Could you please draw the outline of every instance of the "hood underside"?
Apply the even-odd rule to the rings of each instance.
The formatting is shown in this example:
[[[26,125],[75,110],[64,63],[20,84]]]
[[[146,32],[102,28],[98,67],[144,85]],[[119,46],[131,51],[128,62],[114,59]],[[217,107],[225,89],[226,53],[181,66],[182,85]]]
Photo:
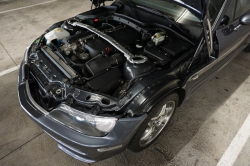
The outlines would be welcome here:
[[[172,0],[176,3],[188,9],[199,18],[201,18],[201,17],[204,13],[203,8],[203,4],[201,0]]]

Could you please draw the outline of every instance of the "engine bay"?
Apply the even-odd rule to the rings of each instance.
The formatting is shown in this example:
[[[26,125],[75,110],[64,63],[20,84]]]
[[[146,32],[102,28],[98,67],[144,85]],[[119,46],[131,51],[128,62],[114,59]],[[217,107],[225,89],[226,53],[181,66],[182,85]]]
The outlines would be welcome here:
[[[142,77],[160,69],[169,67],[170,63],[177,59],[183,54],[192,48],[192,43],[167,29],[160,27],[143,26],[136,21],[127,19],[114,14],[115,7],[102,7],[79,15],[54,25],[39,39],[33,43],[31,53],[29,57],[30,69],[34,78],[38,82],[37,87],[40,98],[38,99],[43,106],[50,109],[62,102],[72,103],[76,102],[80,105],[92,107],[96,103],[102,106],[106,106],[107,110],[117,105],[115,102],[122,98],[136,81]],[[101,98],[96,94],[100,94],[106,97]]]

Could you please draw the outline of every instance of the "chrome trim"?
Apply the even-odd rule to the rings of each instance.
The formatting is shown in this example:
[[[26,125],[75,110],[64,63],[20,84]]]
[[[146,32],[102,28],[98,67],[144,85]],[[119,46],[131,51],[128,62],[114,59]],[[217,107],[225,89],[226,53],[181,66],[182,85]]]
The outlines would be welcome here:
[[[66,64],[60,59],[60,57],[55,54],[51,49],[46,46],[41,49],[50,60],[61,70],[62,70],[62,71],[67,77],[71,79],[72,78],[78,77],[77,76],[77,74]]]
[[[130,60],[133,61],[131,63],[137,64],[141,64],[146,62],[148,59],[147,57],[142,55],[137,55],[139,56],[136,56]],[[135,59],[138,58],[140,59]]]
[[[27,79],[25,83],[25,84],[27,95],[29,99],[33,105],[34,106],[41,112],[45,115],[49,115],[49,112],[48,112],[41,107],[41,106],[36,103],[32,97],[30,91],[30,89],[29,84]]]
[[[194,76],[193,75],[192,80],[195,80],[199,78],[199,75],[198,74]]]
[[[234,31],[237,31],[243,26],[240,24],[234,28]]]
[[[115,40],[111,37],[95,28],[89,25],[77,22],[75,22],[71,24],[74,26],[78,26],[86,29],[96,34],[111,44],[117,49],[123,53],[124,53],[124,55],[129,62],[134,63],[136,63],[131,59],[135,57],[135,55],[134,55],[127,50],[126,48],[121,45]]]

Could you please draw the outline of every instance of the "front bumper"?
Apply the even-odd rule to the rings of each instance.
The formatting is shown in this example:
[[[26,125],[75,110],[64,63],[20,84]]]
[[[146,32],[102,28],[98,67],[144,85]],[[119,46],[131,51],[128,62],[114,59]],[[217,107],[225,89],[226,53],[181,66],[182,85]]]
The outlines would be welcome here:
[[[49,135],[53,138],[58,142],[58,147],[63,151],[73,157],[84,162],[90,163],[102,160],[108,158],[124,151],[129,143],[131,139],[141,124],[147,116],[146,114],[140,117],[134,118],[122,118],[118,120],[114,128],[109,134],[104,137],[94,137],[85,135],[69,128],[55,121],[46,115],[50,114],[37,104],[34,100],[30,94],[29,84],[23,80],[23,62],[20,67],[18,85],[18,89],[19,101],[23,109],[29,116],[33,120]],[[111,148],[113,147],[119,147],[119,148],[112,150],[102,152],[100,149],[107,148]]]

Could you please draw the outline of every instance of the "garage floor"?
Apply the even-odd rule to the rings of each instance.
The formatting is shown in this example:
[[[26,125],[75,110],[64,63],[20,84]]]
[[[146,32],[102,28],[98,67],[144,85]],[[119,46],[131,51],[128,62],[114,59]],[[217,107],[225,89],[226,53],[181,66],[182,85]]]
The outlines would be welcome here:
[[[250,111],[250,54],[243,53],[232,62],[181,107],[177,111],[169,126],[163,133],[161,137],[149,148],[139,153],[133,153],[128,150],[107,160],[89,165],[158,165],[185,166],[196,165],[202,166],[217,165],[227,166],[231,165],[240,166],[250,165],[250,141],[249,137],[250,129],[249,115]],[[74,159],[58,149],[55,141],[37,127],[22,110],[18,102],[17,91],[17,72],[16,68],[22,60],[23,54],[26,47],[47,28],[55,22],[68,18],[87,10],[90,6],[90,0],[62,0],[54,1],[32,0],[0,0],[0,76],[0,99],[0,165],[20,166],[37,165],[88,165]],[[7,69],[14,70],[13,72],[3,75]]]

